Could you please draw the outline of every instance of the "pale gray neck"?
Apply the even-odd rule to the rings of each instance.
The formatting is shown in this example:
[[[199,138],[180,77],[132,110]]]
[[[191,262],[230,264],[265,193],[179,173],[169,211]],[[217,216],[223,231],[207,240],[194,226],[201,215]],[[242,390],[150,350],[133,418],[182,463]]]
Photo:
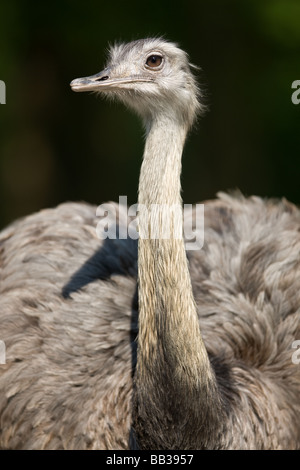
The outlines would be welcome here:
[[[165,338],[165,350],[174,343],[178,343],[178,335],[187,334],[186,338],[180,346],[184,347],[185,342],[190,343],[192,334],[197,335],[197,340],[201,341],[197,315],[192,290],[182,231],[183,221],[180,179],[182,152],[187,130],[174,121],[163,118],[152,123],[146,141],[143,161],[141,169],[139,185],[139,225],[140,231],[138,261],[139,285],[139,320],[140,324],[139,335],[140,342],[148,348],[152,347],[153,354],[157,354],[157,336]],[[151,223],[156,228],[164,222],[171,206],[175,206],[177,210],[174,217],[175,224],[180,225],[181,233],[175,237],[170,229],[170,237],[165,239],[159,236],[153,239],[152,235],[153,229],[145,230]],[[162,206],[168,208],[161,218],[159,210]],[[141,359],[146,349],[141,346]],[[193,368],[195,363],[192,359],[188,361]],[[182,332],[177,329],[180,323]],[[199,344],[195,350],[198,354]]]
[[[182,234],[182,213],[180,187],[181,157],[187,130],[183,125],[164,118],[153,122],[147,137],[139,184],[139,224],[140,232],[138,258],[139,316],[138,353],[135,382],[136,386],[135,406],[136,414],[135,426],[139,434],[139,429],[150,425],[151,419],[161,424],[161,432],[166,434],[168,425],[164,420],[163,416],[170,418],[170,414],[193,413],[192,425],[199,421],[199,401],[202,397],[205,403],[209,402],[208,395],[216,393],[215,379],[200,332],[198,317],[193,295],[183,237],[165,239],[159,238],[153,239],[141,236],[151,213],[151,219],[155,218],[155,224],[159,225],[162,220],[150,207],[164,205],[179,205],[180,211],[175,223],[180,224]],[[153,402],[156,402],[158,416],[150,416],[153,412]],[[187,435],[186,427],[180,435]],[[213,403],[214,408],[218,408],[217,403]],[[194,411],[194,403],[198,403]],[[170,445],[180,445],[179,442]]]
[[[139,204],[181,204],[181,188],[180,184],[181,164],[182,151],[187,132],[185,127],[167,118],[162,117],[153,121],[148,132],[145,147],[143,160],[141,168],[139,184]]]

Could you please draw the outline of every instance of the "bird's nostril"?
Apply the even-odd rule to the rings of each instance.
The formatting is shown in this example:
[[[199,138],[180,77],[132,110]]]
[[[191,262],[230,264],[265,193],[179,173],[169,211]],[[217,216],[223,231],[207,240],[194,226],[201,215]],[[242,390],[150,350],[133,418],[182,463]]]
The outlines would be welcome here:
[[[95,80],[98,81],[104,81],[108,79],[110,77],[108,76],[105,76],[101,77]]]

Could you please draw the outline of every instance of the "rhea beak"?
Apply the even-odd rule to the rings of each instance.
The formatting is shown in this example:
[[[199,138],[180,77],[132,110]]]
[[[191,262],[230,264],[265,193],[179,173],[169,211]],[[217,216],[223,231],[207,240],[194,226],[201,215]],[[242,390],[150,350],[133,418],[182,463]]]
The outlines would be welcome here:
[[[108,68],[94,75],[87,77],[78,78],[73,80],[70,84],[72,90],[77,92],[90,91],[105,89],[112,85],[112,81],[110,77],[110,69]]]
[[[70,83],[72,90],[77,92],[92,91],[104,91],[115,88],[122,88],[123,84],[126,88],[126,85],[138,82],[152,82],[153,79],[137,75],[124,77],[120,76],[115,76],[110,66],[102,71],[97,74],[87,77],[75,79]]]

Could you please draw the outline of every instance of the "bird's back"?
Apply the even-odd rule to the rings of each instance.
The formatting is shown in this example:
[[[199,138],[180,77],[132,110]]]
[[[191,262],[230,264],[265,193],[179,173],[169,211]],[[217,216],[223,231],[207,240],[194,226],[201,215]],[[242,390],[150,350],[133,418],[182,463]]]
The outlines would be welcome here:
[[[294,205],[286,201],[263,200],[257,197],[245,198],[238,194],[233,197],[220,193],[219,199],[205,203],[205,226],[203,250],[188,252],[194,294],[198,309],[201,331],[227,405],[228,429],[234,430],[231,437],[229,431],[224,445],[236,448],[300,448],[300,364],[295,359],[295,341],[300,340],[300,212]]]
[[[2,232],[0,258],[1,267],[0,290],[0,338],[6,345],[6,364],[0,365],[0,448],[22,448],[117,449],[128,448],[131,418],[132,381],[136,358],[135,340],[137,332],[137,242],[129,238],[124,240],[99,240],[96,233],[96,208],[85,204],[64,204],[54,209],[45,210],[17,222]],[[276,203],[255,198],[246,199],[222,194],[218,200],[205,202],[205,221],[204,244],[201,250],[187,252],[194,294],[198,309],[201,331],[225,400],[228,420],[223,446],[233,448],[294,448],[300,445],[300,365],[293,363],[293,342],[300,339],[300,214],[296,207],[284,201]],[[119,213],[119,225],[127,222],[124,207]]]
[[[0,328],[0,338],[6,345],[6,364],[0,366],[0,448],[26,448],[115,449],[128,447],[133,363],[135,352],[131,343],[137,326],[136,277],[136,244],[129,241],[99,240],[96,234],[96,208],[83,204],[64,204],[54,209],[45,210],[24,219],[7,228],[1,235]]]

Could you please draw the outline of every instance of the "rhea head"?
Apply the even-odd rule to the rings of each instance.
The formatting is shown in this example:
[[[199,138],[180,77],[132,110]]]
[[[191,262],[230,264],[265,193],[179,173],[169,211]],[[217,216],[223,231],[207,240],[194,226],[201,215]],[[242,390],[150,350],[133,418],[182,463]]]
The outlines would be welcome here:
[[[76,79],[71,82],[71,89],[78,92],[89,91],[98,92],[110,97],[119,99],[139,114],[147,124],[157,117],[166,117],[183,122],[187,128],[190,128],[200,107],[198,99],[199,93],[195,79],[192,73],[187,54],[172,43],[160,38],[148,38],[124,44],[118,44],[110,47],[105,68],[95,75]]]

